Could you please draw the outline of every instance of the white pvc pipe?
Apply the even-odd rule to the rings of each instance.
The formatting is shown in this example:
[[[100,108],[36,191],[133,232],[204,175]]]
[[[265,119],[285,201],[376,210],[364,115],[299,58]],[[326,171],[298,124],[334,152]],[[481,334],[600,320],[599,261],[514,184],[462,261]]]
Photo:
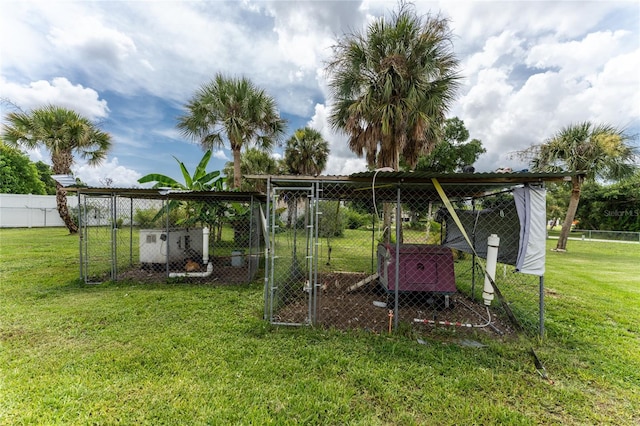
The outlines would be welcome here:
[[[204,227],[203,230],[203,264],[208,264],[209,260],[209,239],[210,231],[208,227]]]
[[[495,280],[495,275],[497,262],[498,250],[500,239],[496,234],[491,234],[488,238],[487,243],[488,241],[486,264],[485,273],[486,273],[483,292],[484,305],[489,306],[494,298],[494,289],[491,280]]]
[[[209,260],[209,239],[210,231],[208,227],[203,227],[203,264],[207,264],[207,270],[204,272],[174,272],[169,274],[169,277],[207,277],[211,275],[213,271],[213,264]]]

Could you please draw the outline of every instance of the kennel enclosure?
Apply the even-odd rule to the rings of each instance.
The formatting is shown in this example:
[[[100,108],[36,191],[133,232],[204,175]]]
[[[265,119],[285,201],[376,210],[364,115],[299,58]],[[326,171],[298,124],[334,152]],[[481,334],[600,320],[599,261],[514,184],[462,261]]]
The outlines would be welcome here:
[[[74,211],[79,224],[79,239],[80,277],[86,283],[127,280],[151,282],[160,282],[172,279],[187,281],[229,283],[251,282],[255,278],[263,259],[264,243],[263,222],[266,198],[261,193],[221,191],[189,191],[164,189],[142,189],[70,187],[66,190],[77,194],[78,206]]]
[[[377,332],[386,330],[391,320],[394,329],[419,317],[442,318],[450,314],[434,301],[440,296],[452,297],[451,315],[461,315],[460,322],[482,323],[482,298],[488,237],[495,234],[500,240],[494,283],[501,291],[501,299],[491,303],[497,318],[501,315],[516,317],[526,330],[542,334],[544,322],[544,249],[546,237],[545,183],[566,180],[566,174],[544,173],[479,173],[433,174],[421,172],[373,171],[344,176],[251,176],[267,182],[267,226],[268,236],[265,267],[264,318],[274,324],[301,325],[366,329]]]

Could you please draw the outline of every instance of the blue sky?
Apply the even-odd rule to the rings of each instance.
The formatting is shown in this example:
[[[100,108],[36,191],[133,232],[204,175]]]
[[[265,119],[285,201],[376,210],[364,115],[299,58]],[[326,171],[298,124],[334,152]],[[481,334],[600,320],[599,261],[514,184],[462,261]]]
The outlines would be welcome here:
[[[199,87],[221,72],[231,76],[246,76],[275,99],[282,115],[288,122],[287,137],[305,124],[318,129],[330,143],[331,155],[325,174],[345,174],[365,170],[365,162],[348,151],[345,135],[334,133],[326,122],[331,106],[324,67],[337,38],[348,32],[361,31],[372,20],[396,8],[396,2],[360,1],[24,1],[0,2],[0,92],[2,116],[16,105],[25,110],[52,103],[72,108],[95,121],[113,136],[113,148],[103,166],[92,168],[79,161],[73,166],[74,174],[92,186],[100,186],[109,178],[117,188],[137,186],[137,179],[148,173],[162,173],[182,180],[174,155],[193,170],[204,153],[195,142],[181,137],[174,125],[184,106]],[[473,138],[481,139],[487,151],[476,164],[476,170],[488,171],[503,167],[524,168],[508,154],[544,140],[566,125],[585,120],[608,123],[640,133],[640,1],[556,1],[459,1],[415,2],[418,13],[440,14],[451,19],[455,50],[461,62],[463,85],[449,115],[463,119]],[[208,169],[220,169],[232,158],[228,148],[216,151]],[[49,162],[48,152],[29,151],[30,158]]]

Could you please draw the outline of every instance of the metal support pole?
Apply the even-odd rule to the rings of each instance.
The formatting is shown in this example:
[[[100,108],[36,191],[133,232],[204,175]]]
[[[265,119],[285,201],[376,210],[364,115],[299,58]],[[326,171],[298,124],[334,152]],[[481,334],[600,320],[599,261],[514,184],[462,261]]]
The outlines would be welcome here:
[[[117,204],[116,199],[117,197],[115,193],[112,193],[110,198],[111,206],[111,280],[117,281],[117,230],[118,232],[117,223],[117,210],[116,206]]]
[[[81,192],[80,189],[77,193],[78,205],[77,203],[78,209],[78,225],[79,233],[78,231],[79,237],[79,267],[80,279],[86,283],[86,280],[84,276],[84,262],[83,249],[84,231],[83,226],[84,228],[84,222],[82,218],[83,216],[83,210],[81,204]]]
[[[475,298],[475,292],[476,270],[476,257],[475,250],[471,250],[473,251],[472,258],[472,274],[471,295],[471,299],[474,300]],[[475,216],[475,210],[476,206],[475,199],[472,199],[472,211],[474,214],[474,218]],[[472,242],[474,246],[472,249],[476,248],[475,247],[475,228],[474,226],[472,237]]]
[[[168,279],[170,271],[169,268],[170,250],[170,246],[169,223],[169,215],[170,215],[168,198],[165,198],[164,202],[165,204],[164,208],[166,213],[165,224],[166,234],[167,238],[166,243],[167,248],[166,253],[165,270],[166,276]]]
[[[271,189],[271,177],[267,177],[266,202],[265,214],[266,218],[266,224],[267,228],[264,233],[266,237],[265,246],[265,258],[264,291],[264,320],[271,319],[268,315],[269,297],[269,290],[270,258],[270,235],[271,217],[270,213]]]
[[[130,265],[128,266],[132,267],[133,265],[133,199],[131,196],[129,199],[130,203],[129,230],[129,255]]]
[[[253,237],[252,230],[253,232],[254,214],[254,199],[251,195],[250,202],[250,210],[249,227],[248,231],[249,235],[248,244],[248,253],[246,258],[247,268],[247,282],[250,282],[252,274],[253,254],[252,246],[253,242]]]
[[[544,303],[544,277],[542,274],[539,278],[539,334],[540,338],[544,338],[545,329],[544,328],[544,316],[545,318],[544,311],[545,308]]]
[[[316,191],[315,191],[312,203],[313,209],[309,216],[311,223],[309,224],[311,231],[308,235],[313,235],[313,239],[311,245],[311,254],[313,274],[313,281],[312,285],[313,291],[313,302],[312,323],[314,326],[317,322],[317,317],[318,299],[320,291],[320,285],[318,281],[318,265],[320,253],[319,225],[318,227],[319,218],[315,217],[315,211],[317,211],[319,206],[319,200],[321,196],[322,189],[319,182],[316,182]]]
[[[399,321],[398,317],[399,309],[399,286],[400,280],[399,276],[400,262],[400,249],[401,227],[402,223],[401,212],[401,207],[400,203],[401,195],[400,185],[397,188],[396,213],[396,231],[395,274],[395,292],[394,315],[394,331],[397,330]]]

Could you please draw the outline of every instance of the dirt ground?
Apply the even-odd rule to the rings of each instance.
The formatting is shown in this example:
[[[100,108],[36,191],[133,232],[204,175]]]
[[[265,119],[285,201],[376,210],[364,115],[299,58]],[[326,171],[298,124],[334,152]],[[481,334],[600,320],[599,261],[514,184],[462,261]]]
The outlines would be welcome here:
[[[345,329],[362,329],[377,333],[388,333],[390,321],[394,323],[393,312],[395,299],[393,294],[388,294],[375,281],[354,289],[355,284],[366,278],[366,274],[342,273],[331,273],[320,277],[321,289],[315,309],[317,313],[316,321],[318,325],[330,328]],[[488,323],[488,318],[485,306],[459,293],[451,295],[447,304],[444,296],[421,293],[400,294],[398,301],[399,322],[403,324],[409,324],[417,334],[427,334],[438,333],[444,330],[460,335],[474,335],[478,333],[494,337],[506,337],[515,333],[509,321],[491,310],[491,323],[483,327],[477,327]],[[300,296],[291,300],[275,313],[275,321],[280,322],[303,323],[307,322],[310,302],[305,293],[301,291]],[[428,321],[418,323],[415,319]],[[314,307],[311,301],[312,312]]]
[[[243,266],[232,266],[229,257],[217,257],[209,259],[213,265],[213,271],[211,275],[207,277],[179,277],[180,280],[197,283],[208,284],[234,284],[245,283],[249,281],[249,267],[246,261]],[[118,273],[118,280],[128,280],[146,283],[156,283],[166,281],[166,266],[162,264],[157,265],[141,265]],[[183,265],[171,265],[170,272],[186,272]],[[204,272],[208,269],[200,264],[199,267],[190,272]]]

